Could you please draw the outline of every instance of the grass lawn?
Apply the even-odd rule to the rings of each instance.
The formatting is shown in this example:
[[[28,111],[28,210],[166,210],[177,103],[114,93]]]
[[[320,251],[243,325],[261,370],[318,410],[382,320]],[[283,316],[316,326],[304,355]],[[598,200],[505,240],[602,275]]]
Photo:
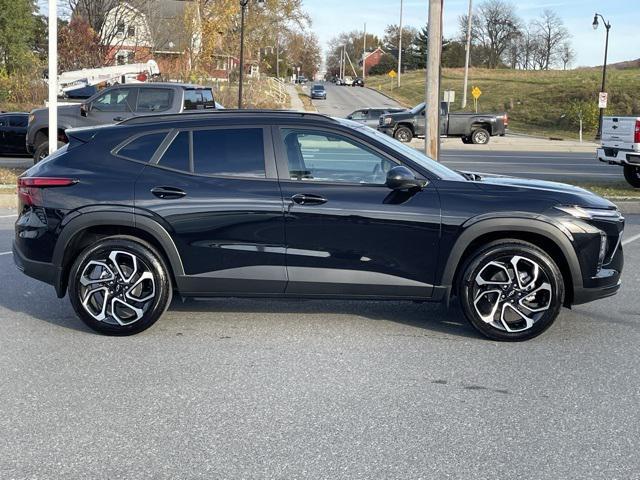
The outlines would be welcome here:
[[[510,130],[550,137],[577,138],[578,132],[566,117],[568,103],[573,100],[596,101],[601,79],[601,70],[596,68],[561,71],[527,71],[503,69],[494,70],[471,68],[469,75],[469,90],[476,85],[483,91],[478,102],[478,112],[509,112]],[[619,115],[640,114],[640,69],[610,69],[607,74],[607,89],[609,93],[609,113]],[[381,91],[395,98],[404,106],[414,106],[424,100],[425,71],[403,73],[401,87],[397,88],[395,79],[385,76],[368,76],[368,86]],[[453,89],[456,93],[456,101],[452,106],[452,111],[460,111],[464,69],[442,69],[442,90]],[[469,93],[467,111],[474,111],[473,99]],[[595,132],[585,132],[583,136],[587,139],[594,137]]]
[[[296,84],[296,90],[300,99],[302,102],[306,111],[314,112],[318,111],[317,110],[313,105],[309,94],[305,92],[303,88],[298,84],[297,86]]]

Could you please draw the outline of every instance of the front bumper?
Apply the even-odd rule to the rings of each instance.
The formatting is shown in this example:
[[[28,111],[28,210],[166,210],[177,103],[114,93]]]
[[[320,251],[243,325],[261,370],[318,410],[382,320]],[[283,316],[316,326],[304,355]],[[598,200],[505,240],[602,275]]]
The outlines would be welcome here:
[[[32,260],[27,258],[20,250],[15,241],[14,241],[12,249],[14,262],[17,268],[29,277],[39,280],[53,286],[59,298],[63,297],[65,293],[63,289],[61,280],[62,276],[62,268],[51,263]]]
[[[394,136],[395,128],[394,124],[390,126],[384,125],[378,125],[377,130],[383,133],[392,137]]]
[[[596,155],[597,159],[602,162],[614,165],[629,165],[640,166],[640,152],[636,152],[629,150],[623,150],[612,148],[598,148]]]

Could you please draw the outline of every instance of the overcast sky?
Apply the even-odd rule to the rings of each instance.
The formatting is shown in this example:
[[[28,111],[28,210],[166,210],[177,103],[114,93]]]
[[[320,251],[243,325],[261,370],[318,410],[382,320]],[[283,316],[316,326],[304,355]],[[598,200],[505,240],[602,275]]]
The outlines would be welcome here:
[[[527,21],[538,16],[546,8],[556,11],[565,23],[572,36],[572,43],[577,55],[574,66],[591,66],[603,64],[605,29],[601,26],[595,32],[591,26],[594,14],[597,10],[611,23],[609,55],[609,62],[615,62],[640,58],[640,0],[515,0],[511,2],[516,8],[518,15]],[[367,22],[367,31],[381,36],[386,25],[393,23],[397,24],[399,19],[400,0],[304,0],[305,9],[309,12],[313,20],[312,28],[318,34],[324,46],[336,33],[355,29],[362,30]],[[468,0],[444,0],[444,33],[447,38],[459,35],[458,16],[466,14],[468,7]],[[428,0],[405,0],[404,24],[420,28],[427,23]],[[474,5],[481,3],[481,0],[473,0]]]
[[[602,26],[595,32],[591,26],[594,12],[599,11],[612,25],[610,37],[609,62],[616,62],[640,58],[640,0],[513,0],[518,15],[527,21],[538,16],[546,8],[550,8],[559,14],[572,35],[572,43],[577,55],[574,66],[592,66],[602,64],[605,32]],[[318,35],[324,47],[333,36],[343,31],[362,30],[366,21],[367,31],[382,36],[386,24],[398,23],[400,0],[304,0],[304,8],[311,15],[313,23],[312,28]],[[458,17],[467,12],[468,0],[444,0],[444,33],[447,38],[458,35]],[[404,24],[419,27],[427,23],[428,0],[405,0]],[[41,6],[46,14],[46,0],[38,0]],[[473,0],[475,6],[482,0]],[[57,0],[60,5],[67,3]]]

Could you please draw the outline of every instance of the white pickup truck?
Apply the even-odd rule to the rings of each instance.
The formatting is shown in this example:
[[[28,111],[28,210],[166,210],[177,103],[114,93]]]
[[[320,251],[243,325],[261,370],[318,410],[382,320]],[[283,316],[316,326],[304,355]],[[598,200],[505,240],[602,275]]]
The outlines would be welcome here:
[[[601,142],[601,147],[597,149],[597,157],[600,161],[612,164],[623,166],[625,179],[634,187],[640,188],[640,117],[622,117],[608,116],[603,118]]]

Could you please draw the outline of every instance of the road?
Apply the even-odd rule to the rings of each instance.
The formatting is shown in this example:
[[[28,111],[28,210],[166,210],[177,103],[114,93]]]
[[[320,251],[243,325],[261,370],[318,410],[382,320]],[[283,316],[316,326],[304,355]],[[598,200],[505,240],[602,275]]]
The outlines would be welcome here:
[[[392,479],[444,478],[635,479],[640,469],[639,376],[640,319],[637,294],[640,289],[640,216],[628,218],[624,287],[618,296],[563,312],[551,331],[527,343],[507,344],[481,339],[463,320],[459,309],[413,303],[245,300],[177,301],[153,329],[131,338],[108,338],[91,333],[75,318],[67,299],[57,299],[52,288],[24,276],[14,268],[9,252],[15,218],[11,211],[0,210],[0,465],[0,478],[129,479],[261,478]]]
[[[622,169],[604,164],[595,160],[595,153],[572,153],[509,151],[488,151],[482,146],[476,146],[472,149],[457,149],[447,142],[441,155],[442,162],[453,169],[500,174],[545,180],[578,183],[624,182]],[[313,103],[320,113],[341,117],[346,117],[349,113],[361,108],[377,106],[399,106],[396,102],[373,90],[365,88],[342,87],[329,83],[324,83],[327,90],[327,100],[314,100]],[[454,145],[458,142],[454,140]]]

